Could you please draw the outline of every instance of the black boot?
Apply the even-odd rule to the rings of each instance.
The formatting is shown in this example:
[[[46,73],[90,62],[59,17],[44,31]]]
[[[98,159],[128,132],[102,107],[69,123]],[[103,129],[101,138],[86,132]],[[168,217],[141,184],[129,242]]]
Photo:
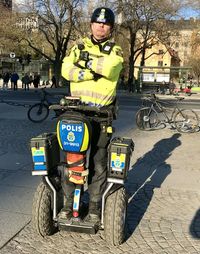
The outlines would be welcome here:
[[[92,200],[89,204],[89,209],[88,214],[85,219],[85,221],[94,223],[99,222],[100,222],[101,218],[101,213],[100,206],[99,202],[92,202]]]
[[[66,201],[64,206],[61,210],[59,214],[59,218],[66,219],[70,219],[72,218],[73,208],[73,200],[72,198],[68,198]]]

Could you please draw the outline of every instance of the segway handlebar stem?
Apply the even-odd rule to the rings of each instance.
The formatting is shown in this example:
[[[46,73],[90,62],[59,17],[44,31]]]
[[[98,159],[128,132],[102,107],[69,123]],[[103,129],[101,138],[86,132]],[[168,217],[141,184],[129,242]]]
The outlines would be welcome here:
[[[93,106],[91,106],[80,104],[80,102],[76,101],[76,103],[71,103],[63,105],[58,104],[52,105],[48,109],[61,111],[61,114],[68,111],[68,112],[73,111],[79,112],[85,114],[86,116],[93,117],[97,117],[104,119],[105,122],[106,118],[108,121],[113,119],[113,107],[108,107],[100,108]]]

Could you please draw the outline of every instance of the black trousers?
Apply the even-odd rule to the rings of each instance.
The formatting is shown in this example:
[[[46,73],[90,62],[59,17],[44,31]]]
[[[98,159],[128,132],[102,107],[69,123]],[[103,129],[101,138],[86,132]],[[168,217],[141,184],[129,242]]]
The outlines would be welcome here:
[[[88,190],[90,198],[90,201],[94,202],[98,202],[102,199],[101,198],[106,186],[107,172],[107,148],[111,138],[111,134],[102,131],[102,127],[101,127],[100,123],[93,121],[91,122],[92,130],[91,146],[90,155],[89,167],[88,186]],[[62,174],[61,182],[64,193],[67,200],[72,198],[75,187],[75,184],[72,183]]]
[[[14,85],[13,89],[16,90],[18,89],[17,81],[14,81],[13,84]]]

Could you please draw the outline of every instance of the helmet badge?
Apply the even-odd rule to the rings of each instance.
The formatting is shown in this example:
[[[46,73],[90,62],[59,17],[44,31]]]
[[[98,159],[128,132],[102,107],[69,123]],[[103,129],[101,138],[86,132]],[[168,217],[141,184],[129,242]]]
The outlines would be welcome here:
[[[105,9],[101,9],[101,11],[98,18],[97,17],[97,22],[101,22],[104,23],[106,22],[105,15]]]

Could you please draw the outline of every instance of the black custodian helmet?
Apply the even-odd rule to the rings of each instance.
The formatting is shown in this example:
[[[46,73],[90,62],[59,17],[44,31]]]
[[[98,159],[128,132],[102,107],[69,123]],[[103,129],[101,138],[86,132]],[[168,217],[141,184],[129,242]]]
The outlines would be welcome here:
[[[108,24],[112,26],[113,28],[115,21],[115,16],[112,10],[108,8],[104,7],[100,7],[96,9],[95,9],[92,15],[91,19],[91,23],[95,22],[100,23]]]

